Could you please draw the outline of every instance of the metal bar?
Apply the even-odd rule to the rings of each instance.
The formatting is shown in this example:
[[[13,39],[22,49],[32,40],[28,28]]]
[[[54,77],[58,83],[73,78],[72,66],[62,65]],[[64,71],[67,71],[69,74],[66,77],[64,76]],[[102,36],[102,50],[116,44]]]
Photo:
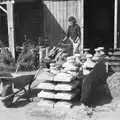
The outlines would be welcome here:
[[[115,1],[114,5],[115,3],[114,8],[114,49],[118,48],[117,47],[117,24],[118,10],[118,0],[115,0]]]

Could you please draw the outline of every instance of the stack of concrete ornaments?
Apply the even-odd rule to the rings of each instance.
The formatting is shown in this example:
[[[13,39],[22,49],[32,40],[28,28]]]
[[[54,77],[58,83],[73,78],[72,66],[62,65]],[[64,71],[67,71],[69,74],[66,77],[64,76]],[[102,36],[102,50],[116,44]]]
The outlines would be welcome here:
[[[62,66],[61,70],[57,70],[57,68],[55,73],[55,65],[52,65],[52,72],[50,68],[50,73],[55,77],[51,77],[53,78],[48,80],[46,77],[46,81],[43,82],[38,85],[38,88],[42,90],[41,91],[38,95],[39,98],[41,98],[40,102],[38,103],[40,107],[41,106],[46,105],[57,108],[61,107],[65,108],[66,107],[68,108],[72,106],[72,100],[78,96],[80,92],[80,86],[82,77],[82,72],[80,70],[81,65],[79,57],[80,57],[79,55],[75,55],[75,56],[68,57],[67,60]],[[54,69],[54,73],[53,71]]]

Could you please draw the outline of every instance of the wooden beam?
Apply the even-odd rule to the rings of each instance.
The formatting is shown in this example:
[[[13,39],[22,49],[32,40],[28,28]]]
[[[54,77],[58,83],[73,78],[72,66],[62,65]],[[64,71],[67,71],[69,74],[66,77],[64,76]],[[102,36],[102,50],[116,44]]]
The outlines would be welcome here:
[[[15,58],[15,52],[14,39],[14,25],[13,12],[13,2],[9,1],[8,1],[6,5],[7,5],[7,14],[8,28],[8,35],[9,45],[9,49],[11,52],[13,57]]]
[[[7,4],[7,1],[3,2],[0,2],[0,5],[4,5]]]
[[[114,5],[115,3],[114,8],[114,49],[118,48],[117,47],[117,25],[118,11],[118,0],[113,0],[115,1]]]
[[[0,9],[7,14],[7,10],[2,6],[0,4]]]
[[[9,1],[0,2],[0,5],[4,5],[8,3],[9,2],[15,3],[15,1],[13,0]]]

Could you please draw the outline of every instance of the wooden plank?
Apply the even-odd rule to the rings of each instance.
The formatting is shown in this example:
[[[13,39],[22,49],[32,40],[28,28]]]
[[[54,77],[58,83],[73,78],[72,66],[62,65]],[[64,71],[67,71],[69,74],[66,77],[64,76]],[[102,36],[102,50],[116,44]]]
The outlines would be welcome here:
[[[7,11],[4,7],[0,6],[0,9],[7,14]]]
[[[7,14],[8,28],[8,35],[9,45],[9,49],[11,52],[13,57],[15,58],[15,52],[14,39],[14,29],[13,16],[13,2],[9,1],[8,3],[7,1]]]

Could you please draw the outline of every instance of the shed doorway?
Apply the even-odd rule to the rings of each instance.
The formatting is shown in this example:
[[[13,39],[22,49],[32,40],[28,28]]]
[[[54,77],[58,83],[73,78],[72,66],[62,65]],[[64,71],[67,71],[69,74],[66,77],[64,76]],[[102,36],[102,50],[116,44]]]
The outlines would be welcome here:
[[[99,46],[102,46],[106,48],[113,48],[114,44],[114,0],[85,0],[84,5],[84,27],[84,48],[93,48],[93,49]]]

